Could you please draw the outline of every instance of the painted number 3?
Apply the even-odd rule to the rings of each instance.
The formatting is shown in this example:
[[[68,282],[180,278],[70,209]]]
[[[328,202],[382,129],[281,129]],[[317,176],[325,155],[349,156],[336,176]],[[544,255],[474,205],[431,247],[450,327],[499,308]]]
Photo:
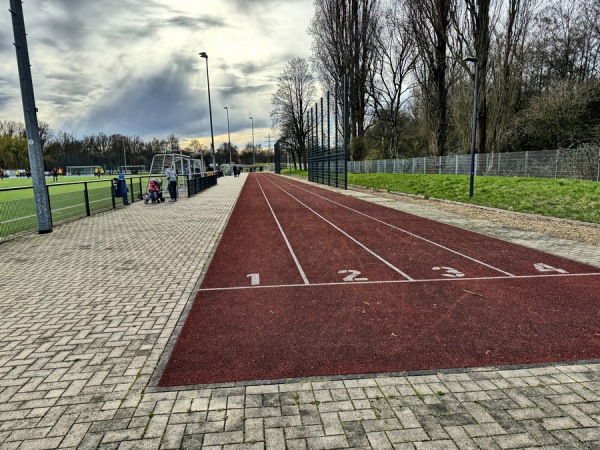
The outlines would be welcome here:
[[[442,274],[442,276],[446,277],[457,278],[461,278],[465,276],[464,273],[463,273],[458,270],[451,267],[447,267],[443,266],[444,267],[434,267],[431,269],[435,271],[439,271],[441,270],[445,272],[447,272]]]
[[[341,270],[337,272],[339,273],[337,274],[349,274],[343,278],[343,281],[348,282],[363,281],[367,281],[368,279],[369,278],[359,277],[360,274],[361,276],[361,272],[356,270]]]

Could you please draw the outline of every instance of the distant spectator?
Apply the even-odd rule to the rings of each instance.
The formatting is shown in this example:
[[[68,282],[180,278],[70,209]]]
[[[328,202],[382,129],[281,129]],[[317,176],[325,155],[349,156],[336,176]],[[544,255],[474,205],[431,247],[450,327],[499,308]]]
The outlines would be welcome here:
[[[56,182],[58,181],[58,170],[55,166],[52,170],[53,177],[53,181]]]
[[[167,189],[171,197],[170,201],[177,202],[177,183],[178,179],[177,174],[174,168],[168,167],[165,172],[165,174],[168,184]]]
[[[124,206],[128,206],[129,205],[128,196],[128,190],[127,185],[124,174],[119,174],[117,182],[116,195],[120,195],[122,197]]]

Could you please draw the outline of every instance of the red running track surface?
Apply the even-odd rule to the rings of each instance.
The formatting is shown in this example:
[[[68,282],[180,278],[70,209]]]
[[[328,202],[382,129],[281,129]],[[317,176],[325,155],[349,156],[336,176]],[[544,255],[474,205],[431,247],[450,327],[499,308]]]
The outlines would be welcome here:
[[[270,174],[250,174],[158,385],[168,386],[335,375],[377,373],[597,359],[600,355],[600,297],[596,289],[600,280],[600,269],[418,217]]]

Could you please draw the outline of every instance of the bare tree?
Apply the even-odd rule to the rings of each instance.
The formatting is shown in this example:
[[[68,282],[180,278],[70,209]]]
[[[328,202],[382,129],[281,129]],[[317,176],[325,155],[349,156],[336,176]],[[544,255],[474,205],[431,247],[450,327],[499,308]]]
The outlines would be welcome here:
[[[25,127],[22,123],[15,121],[4,120],[0,122],[0,135],[17,136],[21,136],[26,137]]]
[[[316,93],[315,80],[310,72],[308,62],[301,58],[293,58],[286,66],[283,72],[278,78],[278,84],[277,91],[273,94],[271,102],[274,108],[271,114],[273,126],[278,130],[282,140],[292,148],[295,162],[297,157],[300,166],[306,163],[306,138],[307,134],[306,113],[315,99]]]
[[[52,139],[54,133],[51,129],[49,124],[48,123],[43,121],[39,121],[38,127],[39,129],[40,139],[40,143],[42,150],[43,151],[46,144],[50,139]]]
[[[502,20],[497,26],[493,35],[493,49],[490,54],[491,76],[488,95],[489,105],[488,125],[490,129],[488,141],[492,152],[503,150],[507,143],[508,136],[510,135],[509,128],[513,122],[522,102],[524,66],[526,46],[535,10],[539,0],[508,0],[501,14]]]
[[[578,82],[597,77],[599,73],[600,44],[596,20],[600,14],[600,8],[596,2],[586,2],[579,0],[554,0],[545,3],[535,20],[533,33],[528,56],[526,77],[528,92],[530,96],[541,94],[559,82],[566,81],[573,81]]]
[[[364,158],[366,151],[363,140],[366,128],[368,97],[369,75],[377,49],[376,43],[377,25],[379,18],[379,0],[315,0],[315,14],[308,32],[313,36],[313,46],[315,62],[319,73],[330,91],[342,86],[344,74],[349,74],[350,135],[356,142],[352,145],[352,159],[359,160]]]
[[[454,56],[461,62],[465,56],[475,57],[479,75],[478,116],[477,120],[478,130],[478,150],[481,154],[486,152],[487,132],[487,107],[488,65],[492,30],[496,23],[497,17],[492,10],[492,0],[462,0],[452,12],[453,16],[454,30],[460,50],[454,52]],[[465,69],[469,71],[473,83],[475,76],[475,68],[468,64],[464,63]]]
[[[166,142],[165,151],[171,153],[179,151],[179,140],[174,134],[170,134],[167,138]]]
[[[423,118],[426,121],[431,143],[430,148],[430,153],[440,156],[447,154],[448,105],[447,61],[451,0],[406,0],[407,14],[412,27],[412,32],[419,54],[416,75],[420,90]]]
[[[393,2],[384,10],[383,19],[379,22],[380,30],[377,34],[377,50],[369,80],[369,94],[372,100],[373,112],[377,122],[381,140],[386,144],[387,149],[384,153],[385,157],[394,158],[398,156],[397,144],[401,133],[402,113],[403,107],[410,97],[408,93],[413,86],[412,82],[408,81],[414,68],[417,55],[409,24],[405,13],[397,3]]]

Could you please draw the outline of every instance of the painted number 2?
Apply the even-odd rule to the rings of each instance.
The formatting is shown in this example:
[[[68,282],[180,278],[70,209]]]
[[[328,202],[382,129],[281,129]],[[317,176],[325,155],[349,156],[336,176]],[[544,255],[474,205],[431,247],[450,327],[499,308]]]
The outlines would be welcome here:
[[[553,267],[549,265],[542,263],[535,263],[534,265],[535,269],[539,271],[540,272],[555,272],[564,274],[569,272],[566,271],[566,270],[558,268]]]
[[[361,277],[357,277],[362,274],[361,273],[360,271],[354,270],[341,270],[337,272],[339,273],[337,274],[350,274],[343,278],[343,281],[347,282],[362,281],[366,281],[369,279],[368,278]]]

